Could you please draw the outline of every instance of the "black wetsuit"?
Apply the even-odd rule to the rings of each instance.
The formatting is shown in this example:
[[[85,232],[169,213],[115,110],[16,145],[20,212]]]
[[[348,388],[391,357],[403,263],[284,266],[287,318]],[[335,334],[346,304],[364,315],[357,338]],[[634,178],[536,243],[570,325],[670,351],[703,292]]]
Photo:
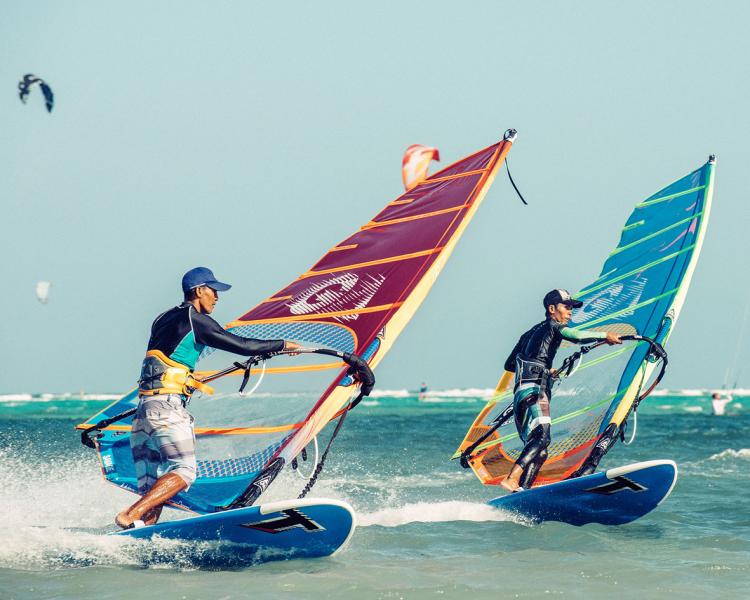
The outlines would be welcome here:
[[[535,325],[521,336],[505,363],[505,370],[515,373],[514,398],[514,416],[519,435],[526,444],[515,464],[524,468],[524,473],[520,481],[522,487],[527,488],[531,486],[539,470],[547,458],[547,448],[551,440],[550,434],[551,420],[549,406],[551,395],[551,383],[550,370],[557,352],[563,340],[581,344],[606,338],[606,332],[577,331],[549,318]]]
[[[198,312],[191,303],[186,302],[159,315],[152,324],[151,334],[148,344],[148,350],[159,350],[167,357],[193,370],[199,356],[206,346],[245,356],[250,356],[281,351],[284,347],[284,339],[262,340],[241,337],[227,331],[209,315]]]

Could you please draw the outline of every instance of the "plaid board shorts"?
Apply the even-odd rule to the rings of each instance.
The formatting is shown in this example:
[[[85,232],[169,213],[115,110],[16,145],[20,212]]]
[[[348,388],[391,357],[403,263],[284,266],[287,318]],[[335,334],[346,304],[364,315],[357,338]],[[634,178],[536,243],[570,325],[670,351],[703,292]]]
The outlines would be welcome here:
[[[142,396],[132,423],[130,442],[135,468],[139,493],[145,494],[160,477],[168,473],[176,473],[190,486],[196,478],[195,440],[193,418],[183,405],[182,396],[177,394]]]

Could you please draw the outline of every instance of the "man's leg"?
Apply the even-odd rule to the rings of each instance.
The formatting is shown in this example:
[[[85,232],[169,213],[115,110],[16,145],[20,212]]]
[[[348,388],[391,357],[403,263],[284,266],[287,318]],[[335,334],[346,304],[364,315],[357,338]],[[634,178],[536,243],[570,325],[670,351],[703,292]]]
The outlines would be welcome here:
[[[516,463],[513,467],[508,475],[498,484],[505,489],[512,492],[521,491],[520,480],[523,474],[523,467]]]
[[[158,447],[151,436],[153,432],[151,421],[146,414],[146,411],[142,411],[139,406],[139,410],[133,420],[130,439],[131,450],[133,458],[138,490],[142,498],[154,487],[159,478],[158,472],[161,460],[161,456]],[[126,509],[117,514],[114,523],[123,528],[131,527],[134,519],[128,515],[137,502]],[[152,512],[150,512],[141,518],[144,523],[151,524],[155,523],[159,516]]]
[[[170,472],[161,477],[145,495],[127,509],[117,515],[115,521],[121,528],[128,528],[137,520],[142,520],[146,524],[152,524],[156,522],[161,512],[161,507],[176,494],[188,487],[188,483],[177,473]]]
[[[543,424],[535,427],[528,439],[528,441],[508,476],[499,485],[510,491],[518,491],[520,487],[527,488],[521,481],[523,477],[524,482],[530,485],[547,457],[546,449],[549,444],[550,439],[549,430],[549,424]],[[530,484],[527,474],[530,473]]]
[[[146,512],[141,519],[145,525],[152,525],[156,523],[160,517],[164,505],[153,508],[152,510]]]
[[[545,449],[538,454],[535,460],[530,463],[523,472],[523,474],[520,480],[520,486],[525,489],[531,488],[537,476],[539,471],[546,460],[548,456],[547,450]]]
[[[145,410],[146,416],[142,419],[137,416],[134,420],[131,435],[131,443],[138,481],[138,485],[143,497],[127,509],[118,514],[115,520],[120,527],[130,527],[134,521],[140,520],[149,525],[157,522],[164,504],[178,493],[188,488],[196,478],[195,441],[192,418],[182,405],[178,396],[176,400],[170,398],[171,402],[166,404],[162,403],[162,410],[151,415]]]
[[[510,473],[499,483],[502,487],[510,491],[517,491],[522,488],[527,490],[527,485],[523,485],[521,479],[530,486],[547,457],[546,450],[550,442],[550,430],[551,422],[548,397],[544,393],[540,395],[532,394],[517,403],[516,424],[522,439],[526,440],[526,444]]]

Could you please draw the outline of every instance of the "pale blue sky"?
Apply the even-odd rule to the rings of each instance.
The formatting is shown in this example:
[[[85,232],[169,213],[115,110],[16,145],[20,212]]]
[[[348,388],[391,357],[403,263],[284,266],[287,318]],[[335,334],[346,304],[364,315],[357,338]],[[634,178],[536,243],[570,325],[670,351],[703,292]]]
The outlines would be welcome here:
[[[222,323],[236,317],[307,269],[317,258],[401,193],[400,162],[403,150],[413,142],[438,146],[445,164],[496,141],[509,126],[520,132],[510,158],[513,174],[531,205],[523,208],[504,177],[499,177],[433,291],[379,369],[379,388],[415,387],[424,379],[433,387],[493,387],[516,336],[541,315],[540,298],[550,287],[580,288],[597,275],[634,203],[703,164],[710,153],[718,154],[715,202],[706,242],[682,316],[671,341],[666,387],[720,386],[735,349],[740,321],[750,290],[746,252],[750,216],[747,188],[749,10],[745,2],[704,2],[263,2],[16,2],[4,2],[0,23],[0,199],[2,219],[0,392],[87,390],[118,392],[134,384],[153,317],[180,300],[179,277],[190,267],[205,264],[236,287],[223,296],[215,314]],[[25,107],[17,98],[15,83],[27,71],[46,78],[56,92],[56,110],[49,116],[36,93]],[[49,305],[43,306],[33,297],[36,280],[53,281]],[[750,368],[739,381],[750,387]],[[750,359],[746,346],[738,364]]]

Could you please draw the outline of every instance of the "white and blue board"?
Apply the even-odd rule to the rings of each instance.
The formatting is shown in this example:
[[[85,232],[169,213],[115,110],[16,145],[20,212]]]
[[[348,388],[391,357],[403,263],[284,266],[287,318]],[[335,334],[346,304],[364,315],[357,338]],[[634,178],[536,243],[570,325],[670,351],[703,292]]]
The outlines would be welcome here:
[[[578,526],[593,523],[608,525],[619,525],[631,522],[649,513],[670,495],[677,478],[677,466],[672,460],[654,460],[632,464],[585,476],[545,485],[493,499],[488,503],[499,509],[521,515],[535,522],[558,521]]]
[[[355,529],[355,515],[351,506],[342,501],[329,499],[299,499],[271,503],[219,512],[148,526],[120,531],[113,534],[141,539],[164,538],[190,542],[219,542],[223,545],[229,544],[233,554],[241,553],[258,561],[278,559],[323,557],[332,555],[347,545]]]

